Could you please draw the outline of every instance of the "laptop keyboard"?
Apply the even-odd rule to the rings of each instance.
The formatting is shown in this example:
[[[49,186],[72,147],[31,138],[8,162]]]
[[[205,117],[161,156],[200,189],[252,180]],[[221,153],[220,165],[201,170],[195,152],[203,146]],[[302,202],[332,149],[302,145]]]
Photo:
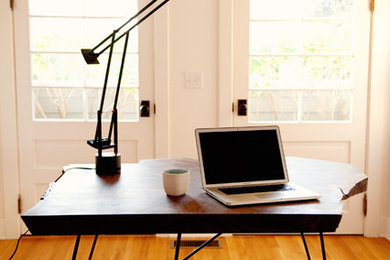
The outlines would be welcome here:
[[[220,188],[219,190],[228,195],[238,194],[249,193],[265,192],[276,191],[287,191],[294,190],[294,188],[286,184],[278,184],[280,185],[276,185],[256,186],[248,187],[228,188]]]

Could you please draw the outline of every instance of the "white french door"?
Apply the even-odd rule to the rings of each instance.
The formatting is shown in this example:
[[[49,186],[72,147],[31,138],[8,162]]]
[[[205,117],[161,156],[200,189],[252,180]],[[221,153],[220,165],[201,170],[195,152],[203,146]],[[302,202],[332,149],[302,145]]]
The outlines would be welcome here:
[[[282,0],[275,1],[257,0],[235,0],[233,4],[233,95],[235,110],[233,120],[234,126],[264,124],[278,124],[281,129],[282,138],[286,155],[351,163],[364,170],[365,163],[366,115],[368,72],[370,14],[367,1],[345,0],[298,0],[294,1]],[[338,233],[363,234],[363,195],[359,195],[345,201],[342,221]],[[248,101],[247,116],[239,116],[237,112],[239,98]]]
[[[148,1],[132,1],[120,0],[110,1],[72,0],[68,1],[52,0],[19,1],[14,10],[17,96],[20,162],[20,188],[23,213],[35,204],[47,188],[48,183],[52,182],[61,174],[62,166],[75,163],[87,163],[94,164],[96,150],[88,146],[86,140],[94,138],[96,126],[96,112],[99,106],[105,71],[108,51],[99,57],[100,65],[86,65],[80,52],[80,48],[92,48],[135,13],[138,7],[143,7]],[[154,99],[153,86],[153,71],[153,16],[129,34],[130,36],[118,105],[119,123],[119,151],[122,156],[122,163],[136,162],[141,159],[154,157],[154,114],[152,109],[149,117],[139,117],[139,100],[149,100],[152,108]],[[107,136],[111,107],[113,100],[123,44],[118,43],[119,48],[114,49],[111,75],[109,79],[103,118],[107,120],[104,124],[103,138]]]

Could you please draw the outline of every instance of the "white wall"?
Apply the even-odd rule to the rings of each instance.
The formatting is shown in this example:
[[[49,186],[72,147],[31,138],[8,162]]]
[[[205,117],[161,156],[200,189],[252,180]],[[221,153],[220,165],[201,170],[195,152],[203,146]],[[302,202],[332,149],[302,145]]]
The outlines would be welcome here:
[[[0,55],[1,59],[0,66],[0,155],[0,237],[15,238],[19,235],[19,226],[17,210],[18,178],[17,143],[16,126],[16,113],[14,71],[13,63],[12,30],[12,14],[9,7],[9,1],[5,0],[0,0]]]

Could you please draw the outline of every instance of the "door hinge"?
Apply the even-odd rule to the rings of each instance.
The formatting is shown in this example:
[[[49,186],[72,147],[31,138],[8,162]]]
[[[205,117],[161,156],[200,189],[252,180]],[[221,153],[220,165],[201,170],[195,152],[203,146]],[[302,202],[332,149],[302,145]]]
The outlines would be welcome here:
[[[232,102],[232,111],[234,114],[234,102]]]
[[[154,104],[153,106],[154,110],[153,108],[154,111],[154,114],[156,114],[156,104]]]
[[[13,12],[14,6],[14,0],[10,0],[10,8]]]
[[[367,214],[367,195],[368,194],[364,193],[363,202],[363,215],[366,216]]]
[[[22,210],[21,201],[21,196],[19,193],[18,198],[17,204],[18,210],[18,214],[21,214]]]
[[[370,11],[373,13],[375,9],[375,0],[371,0],[370,3]]]

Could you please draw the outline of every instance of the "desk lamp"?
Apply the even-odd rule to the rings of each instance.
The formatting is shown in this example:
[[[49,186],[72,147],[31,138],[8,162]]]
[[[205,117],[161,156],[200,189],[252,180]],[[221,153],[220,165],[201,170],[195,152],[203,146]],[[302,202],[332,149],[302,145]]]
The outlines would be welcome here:
[[[133,20],[149,9],[159,0],[152,0],[142,8],[138,12],[122,25],[116,29],[102,41],[93,48],[91,49],[81,49],[81,52],[87,64],[99,64],[98,57],[107,50],[109,49],[109,54],[102,93],[100,107],[97,111],[97,125],[94,139],[88,140],[87,144],[98,150],[98,152],[95,157],[96,173],[104,176],[109,175],[120,174],[121,168],[121,156],[118,152],[118,133],[117,110],[117,104],[119,92],[125,59],[128,40],[130,32],[168,2],[170,0],[165,0],[151,10],[132,26],[122,34],[116,38],[117,33]],[[102,118],[103,108],[110,69],[112,54],[115,43],[121,39],[125,36],[125,41],[115,95],[108,137],[102,139]],[[109,149],[113,148],[114,152],[107,152],[103,153],[103,150]],[[113,140],[111,140],[112,132],[113,134]],[[100,52],[96,50],[100,48]],[[101,45],[107,45],[104,47]]]

